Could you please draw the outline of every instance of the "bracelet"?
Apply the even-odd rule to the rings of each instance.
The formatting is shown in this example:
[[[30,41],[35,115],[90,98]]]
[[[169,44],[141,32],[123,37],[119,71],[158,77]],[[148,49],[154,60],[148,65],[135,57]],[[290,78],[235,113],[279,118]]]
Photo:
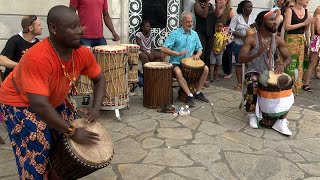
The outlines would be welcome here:
[[[70,125],[70,126],[66,131],[64,134],[64,136],[68,137],[72,137],[76,132],[77,129],[72,125]]]

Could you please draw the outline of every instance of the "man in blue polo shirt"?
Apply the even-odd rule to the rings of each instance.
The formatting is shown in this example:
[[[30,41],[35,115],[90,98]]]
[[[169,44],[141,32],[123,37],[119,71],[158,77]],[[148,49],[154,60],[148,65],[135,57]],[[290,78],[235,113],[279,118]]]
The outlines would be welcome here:
[[[195,94],[192,94],[189,89],[186,81],[182,74],[181,70],[180,65],[182,59],[188,57],[193,57],[194,60],[199,60],[202,53],[202,46],[198,34],[192,30],[193,24],[193,13],[186,11],[181,14],[181,22],[182,26],[171,33],[166,40],[161,49],[164,53],[170,55],[170,63],[174,65],[173,71],[175,76],[177,79],[179,85],[184,91],[188,96],[188,102],[187,102],[190,107],[194,107],[195,102],[193,100],[198,99],[205,102],[209,102],[209,100],[205,97],[201,91],[207,77],[209,69],[206,65],[204,69],[197,85]]]

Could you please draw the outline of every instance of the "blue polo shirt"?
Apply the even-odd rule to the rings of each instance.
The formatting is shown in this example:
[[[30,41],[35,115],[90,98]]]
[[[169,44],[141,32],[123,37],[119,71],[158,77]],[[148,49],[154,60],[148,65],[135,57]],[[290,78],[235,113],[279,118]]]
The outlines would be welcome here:
[[[182,27],[173,31],[168,37],[162,46],[170,49],[174,51],[180,52],[186,50],[190,51],[189,52],[181,56],[170,56],[170,63],[173,64],[180,64],[181,60],[184,58],[193,56],[195,51],[201,50],[203,49],[198,35],[195,31],[191,30],[190,33],[186,33]]]

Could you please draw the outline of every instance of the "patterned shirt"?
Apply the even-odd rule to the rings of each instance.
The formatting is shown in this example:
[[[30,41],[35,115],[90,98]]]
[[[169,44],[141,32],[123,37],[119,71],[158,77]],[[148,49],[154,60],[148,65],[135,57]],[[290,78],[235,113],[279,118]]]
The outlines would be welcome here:
[[[170,56],[170,63],[173,64],[180,64],[181,60],[184,58],[193,56],[195,51],[198,51],[203,49],[198,35],[195,31],[191,30],[190,33],[186,33],[182,27],[181,27],[172,32],[168,37],[163,45],[163,47],[169,48],[170,49],[174,51],[180,52],[186,50],[190,51],[189,52],[181,56]]]
[[[144,36],[142,32],[138,32],[136,35],[136,37],[140,39],[141,40],[142,48],[148,52],[149,53],[151,53],[152,44],[154,40],[154,39],[151,33],[150,32],[150,36],[148,38]]]
[[[238,14],[234,17],[232,19],[230,23],[229,27],[231,31],[232,32],[236,31],[242,35],[246,35],[246,31],[249,27],[250,28],[251,23],[252,24],[256,22],[255,21],[256,17],[255,17],[252,12],[249,16],[248,23],[246,23],[246,22],[241,14]],[[243,45],[243,41],[242,39],[238,37],[234,37],[233,41],[237,44],[239,45]]]

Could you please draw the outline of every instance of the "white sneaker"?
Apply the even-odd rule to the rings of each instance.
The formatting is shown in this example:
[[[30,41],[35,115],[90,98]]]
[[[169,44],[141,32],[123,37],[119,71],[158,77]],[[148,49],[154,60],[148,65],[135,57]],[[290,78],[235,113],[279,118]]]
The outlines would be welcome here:
[[[273,129],[285,135],[291,136],[292,134],[292,133],[288,128],[289,123],[287,119],[285,117],[284,119],[280,119],[276,121],[272,127],[272,129]]]
[[[251,128],[257,129],[258,127],[258,121],[256,116],[254,115],[256,114],[250,114],[248,115],[249,119],[249,124]]]

